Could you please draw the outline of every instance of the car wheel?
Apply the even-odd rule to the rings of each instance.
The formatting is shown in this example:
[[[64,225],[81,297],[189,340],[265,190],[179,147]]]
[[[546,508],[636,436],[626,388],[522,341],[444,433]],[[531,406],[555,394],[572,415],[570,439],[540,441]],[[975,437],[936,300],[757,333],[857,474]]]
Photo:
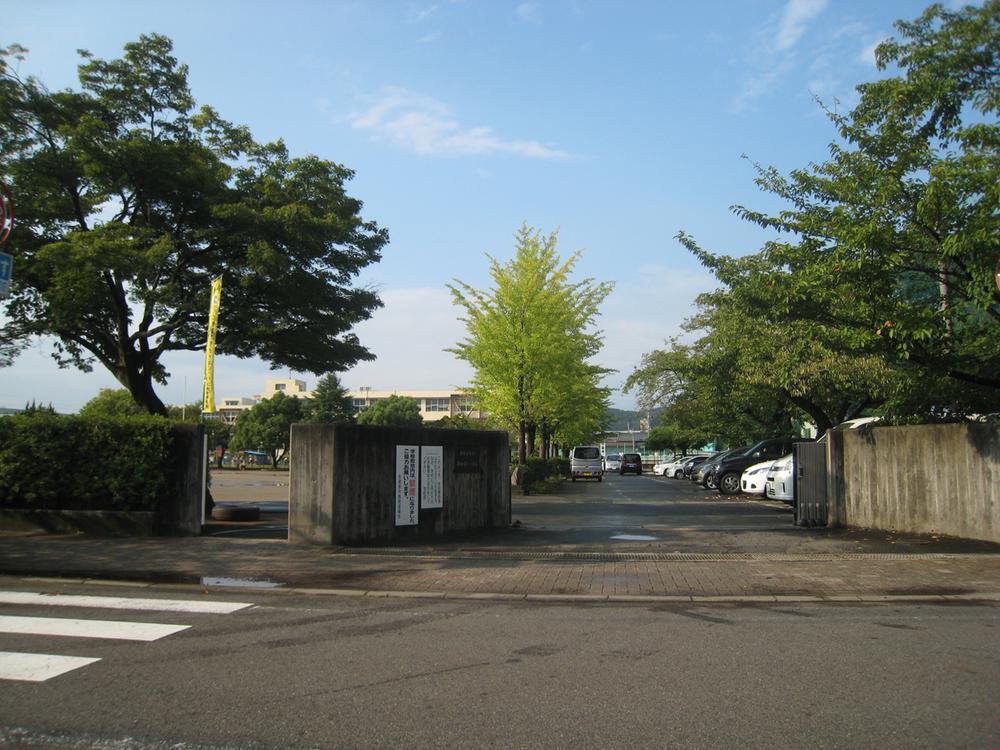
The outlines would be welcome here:
[[[683,477],[683,470],[679,470],[674,473],[674,477],[675,479],[679,479]]]
[[[600,476],[598,476],[597,479],[598,482],[600,482],[602,481],[602,477]]]
[[[718,488],[722,494],[729,495],[734,495],[740,493],[740,478],[738,474],[734,472],[727,472],[720,477],[718,483]]]
[[[710,474],[705,476],[702,483],[705,488],[709,490],[716,489],[716,486],[714,474]]]
[[[575,483],[576,479],[576,478],[574,475],[571,479],[571,481]]]

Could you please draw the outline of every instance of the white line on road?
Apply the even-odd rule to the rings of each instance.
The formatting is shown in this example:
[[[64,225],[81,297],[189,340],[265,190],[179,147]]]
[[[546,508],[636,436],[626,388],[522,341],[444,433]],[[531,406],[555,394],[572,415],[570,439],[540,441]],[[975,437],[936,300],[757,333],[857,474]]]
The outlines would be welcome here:
[[[189,628],[188,625],[163,624],[120,621],[11,616],[0,616],[0,633],[25,634],[142,641],[154,641]]]
[[[0,591],[0,604],[33,605],[106,608],[113,609],[211,614],[227,614],[243,609],[254,606],[252,603],[211,601],[92,596],[80,595],[54,595],[28,592]]]
[[[13,652],[0,652],[0,680],[12,680],[36,682],[40,682],[101,660],[99,658],[81,657]]]

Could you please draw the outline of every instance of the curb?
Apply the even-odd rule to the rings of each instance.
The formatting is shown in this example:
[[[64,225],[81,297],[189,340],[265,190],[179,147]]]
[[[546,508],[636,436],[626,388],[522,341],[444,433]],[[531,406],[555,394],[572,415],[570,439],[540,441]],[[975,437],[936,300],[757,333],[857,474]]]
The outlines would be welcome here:
[[[790,594],[722,595],[644,595],[525,593],[379,590],[305,587],[286,587],[256,588],[252,586],[144,582],[113,579],[18,575],[8,577],[31,583],[129,587],[159,590],[195,589],[204,593],[209,591],[221,593],[288,594],[377,599],[422,599],[582,604],[690,604],[711,605],[734,604],[746,605],[930,603],[993,604],[1000,603],[1000,592],[979,592],[956,594],[832,594],[824,595]]]

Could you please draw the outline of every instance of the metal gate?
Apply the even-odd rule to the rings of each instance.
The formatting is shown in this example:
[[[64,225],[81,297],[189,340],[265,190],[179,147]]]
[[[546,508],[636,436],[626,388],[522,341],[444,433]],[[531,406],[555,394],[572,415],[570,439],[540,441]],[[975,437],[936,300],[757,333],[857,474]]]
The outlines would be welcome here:
[[[794,524],[801,526],[825,526],[827,522],[827,484],[826,445],[822,443],[811,443],[802,442],[793,444],[795,473],[794,484],[795,509]]]

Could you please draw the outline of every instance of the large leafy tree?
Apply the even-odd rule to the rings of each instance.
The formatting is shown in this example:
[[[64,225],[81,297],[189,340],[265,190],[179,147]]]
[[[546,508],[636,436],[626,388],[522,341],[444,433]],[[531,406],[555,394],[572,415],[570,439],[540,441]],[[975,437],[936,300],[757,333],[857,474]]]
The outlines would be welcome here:
[[[303,416],[303,401],[296,397],[279,392],[268,398],[262,400],[251,408],[241,413],[237,419],[229,445],[230,449],[236,451],[257,450],[269,453],[273,469],[288,451],[290,443],[290,430],[293,423],[301,421]]]
[[[899,74],[859,86],[860,103],[848,114],[829,113],[840,134],[828,161],[784,176],[772,169],[759,169],[758,185],[786,200],[790,208],[774,216],[736,206],[737,213],[767,228],[780,230],[787,239],[770,243],[757,255],[737,260],[708,253],[683,234],[680,240],[726,284],[730,306],[780,330],[814,372],[836,370],[860,390],[871,385],[872,364],[889,375],[871,393],[889,413],[951,416],[994,411],[1000,391],[1000,294],[992,278],[1000,243],[1000,0],[952,12],[934,4],[916,21],[896,23],[901,38],[882,43],[876,51],[879,68],[897,67]]]
[[[480,410],[488,412],[499,424],[518,432],[519,461],[523,462],[534,447],[534,435],[541,427],[544,444],[560,430],[569,439],[600,431],[607,412],[609,393],[599,382],[608,371],[588,362],[600,349],[602,338],[593,327],[601,304],[614,286],[589,279],[574,282],[571,277],[579,252],[562,261],[557,254],[557,234],[544,235],[524,225],[515,234],[515,257],[503,265],[490,256],[490,274],[495,287],[484,292],[458,280],[450,287],[454,303],[464,309],[467,337],[450,351],[471,364],[475,372],[470,390]]]
[[[356,419],[359,424],[408,427],[420,427],[423,422],[419,405],[416,400],[410,397],[392,395],[386,398],[377,400],[361,412]]]
[[[1000,0],[993,1],[954,12],[932,5],[917,21],[896,24],[902,38],[882,43],[876,54],[883,70],[895,65],[899,74],[859,87],[860,104],[847,115],[830,114],[840,136],[826,162],[785,175],[758,166],[758,185],[788,202],[788,209],[773,216],[736,206],[736,213],[782,235],[757,253],[735,258],[709,253],[682,232],[678,239],[716,275],[722,288],[699,298],[699,311],[684,328],[701,336],[693,345],[648,354],[628,382],[651,404],[673,404],[663,415],[663,440],[685,442],[687,416],[695,413],[698,425],[732,441],[784,428],[797,417],[808,418],[820,431],[871,408],[899,418],[947,417],[995,412],[1000,391],[1000,295],[993,281],[993,268],[1000,253],[1000,128],[996,119],[1000,98]]]
[[[126,46],[123,57],[105,62],[82,51],[79,91],[49,92],[40,81],[16,72],[26,52],[17,46],[0,51],[0,171],[16,195],[19,221],[7,247],[16,257],[17,270],[0,337],[0,363],[9,362],[33,335],[55,336],[59,364],[89,370],[96,363],[108,369],[145,410],[161,414],[166,411],[153,386],[168,377],[162,359],[169,352],[205,348],[211,278],[222,275],[224,282],[217,351],[240,357],[259,356],[273,365],[317,373],[342,370],[373,357],[350,330],[381,304],[375,292],[350,284],[360,270],[379,259],[387,232],[360,217],[361,203],[347,194],[345,184],[354,175],[349,169],[314,156],[291,157],[282,142],[258,144],[246,128],[229,124],[208,106],[197,109],[187,82],[187,68],[173,57],[170,39],[150,34]]]

